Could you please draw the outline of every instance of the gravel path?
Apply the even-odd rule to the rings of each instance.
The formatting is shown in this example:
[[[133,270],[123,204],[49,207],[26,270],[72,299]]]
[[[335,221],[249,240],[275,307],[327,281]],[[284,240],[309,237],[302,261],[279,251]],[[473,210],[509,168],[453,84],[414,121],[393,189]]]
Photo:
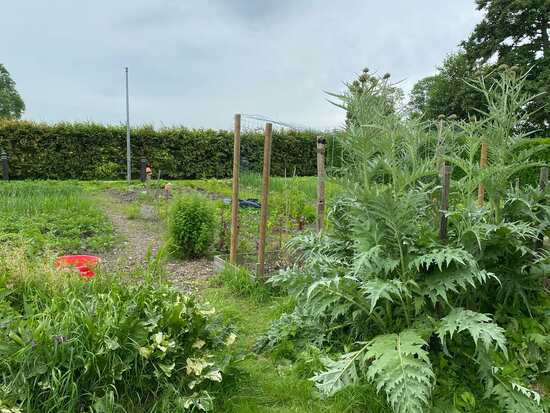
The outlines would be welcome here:
[[[134,197],[130,196],[126,193],[111,191],[107,191],[102,194],[100,203],[113,224],[116,232],[123,240],[109,253],[103,256],[103,262],[107,268],[114,268],[128,271],[137,267],[144,266],[150,256],[154,257],[164,244],[162,237],[164,230],[163,222],[154,215],[146,218],[128,219],[125,207],[136,201]],[[177,289],[188,291],[197,291],[213,274],[213,265],[211,260],[207,259],[184,261],[168,259],[165,265],[166,276]]]

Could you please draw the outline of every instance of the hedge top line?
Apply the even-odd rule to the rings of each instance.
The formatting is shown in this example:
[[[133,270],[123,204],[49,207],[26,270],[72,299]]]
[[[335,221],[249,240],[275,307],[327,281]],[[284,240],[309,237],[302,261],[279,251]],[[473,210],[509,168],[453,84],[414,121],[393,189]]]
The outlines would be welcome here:
[[[96,127],[116,130],[121,129],[126,130],[126,124],[122,123],[118,124],[112,124],[90,121],[68,121],[50,122],[19,119],[14,119],[0,118],[0,127],[25,124],[30,126],[47,128],[68,127],[79,127],[83,126]],[[233,129],[213,128],[196,128],[183,125],[174,125],[157,127],[151,124],[144,123],[139,125],[131,126],[130,130],[149,130],[154,132],[175,131],[183,130],[193,132],[214,132],[222,134],[233,133]],[[325,135],[330,135],[339,133],[339,128],[327,129],[318,129],[267,120],[266,120],[285,129],[274,129],[274,133],[303,133]],[[263,132],[244,129],[241,133],[262,134]],[[250,119],[258,120],[261,118],[255,118],[256,115],[246,115]]]
[[[125,176],[126,129],[124,125],[106,125],[90,122],[62,122],[54,124],[14,120],[0,120],[0,147],[9,154],[11,179],[119,179]],[[140,158],[145,157],[152,163],[156,177],[159,170],[162,178],[176,179],[226,178],[231,177],[233,130],[191,129],[184,127],[165,127],[155,130],[151,125],[132,128],[131,150],[132,154],[132,172],[136,177],[140,168]],[[319,134],[328,137],[329,147],[334,147],[333,135],[325,132],[282,129],[273,132],[272,175],[316,175],[316,141]],[[263,140],[261,132],[243,130],[242,139],[241,164],[244,170],[260,171],[263,153]]]

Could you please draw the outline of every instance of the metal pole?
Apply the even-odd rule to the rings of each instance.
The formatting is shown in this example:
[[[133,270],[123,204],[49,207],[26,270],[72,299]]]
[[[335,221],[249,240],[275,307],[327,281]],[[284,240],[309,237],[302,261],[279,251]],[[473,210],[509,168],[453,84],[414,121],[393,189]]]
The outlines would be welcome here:
[[[237,265],[238,247],[238,232],[239,226],[238,222],[239,204],[239,184],[240,162],[240,145],[241,123],[241,114],[235,114],[234,121],[234,141],[233,164],[232,198],[231,236],[230,251],[230,264]]]
[[[126,101],[126,116],[127,132],[126,136],[127,156],[127,180],[129,184],[131,180],[131,162],[130,131],[129,108],[129,97],[128,74],[128,67],[125,67],[125,71]]]
[[[267,122],[265,126],[264,141],[263,170],[262,181],[261,209],[260,214],[260,227],[259,236],[258,259],[258,275],[260,278],[264,276],[265,272],[265,255],[266,239],[268,215],[268,201],[271,153],[272,129],[272,124]]]

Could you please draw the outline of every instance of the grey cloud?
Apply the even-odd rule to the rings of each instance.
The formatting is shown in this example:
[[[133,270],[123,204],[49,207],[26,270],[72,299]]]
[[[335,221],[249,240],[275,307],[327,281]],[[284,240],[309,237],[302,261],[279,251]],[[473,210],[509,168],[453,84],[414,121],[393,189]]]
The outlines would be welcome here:
[[[118,123],[124,120],[123,67],[130,66],[131,117],[134,124],[147,123],[157,125],[185,124],[192,127],[230,128],[233,112],[261,113],[286,122],[324,128],[341,125],[345,115],[327,102],[323,90],[338,91],[365,66],[381,72],[391,72],[394,79],[404,79],[403,86],[407,91],[417,79],[432,73],[445,56],[466,36],[479,19],[473,0],[425,1],[396,0],[389,2],[358,0],[335,1],[327,0],[133,0],[78,2],[68,0],[11,2],[3,5],[3,23],[0,27],[0,58],[11,72],[27,105],[26,119],[50,121],[92,120],[107,123]]]

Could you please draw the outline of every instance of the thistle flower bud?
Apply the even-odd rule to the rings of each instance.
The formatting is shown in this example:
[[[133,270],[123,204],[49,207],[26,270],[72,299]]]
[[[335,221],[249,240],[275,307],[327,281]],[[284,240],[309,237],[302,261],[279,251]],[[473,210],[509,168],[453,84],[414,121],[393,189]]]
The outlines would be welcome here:
[[[369,69],[370,68],[366,67],[363,69],[363,73],[367,74],[368,72],[369,74]]]
[[[499,67],[499,69],[504,70],[508,70],[509,66],[506,64],[501,64]]]
[[[516,72],[520,71],[519,70],[519,66],[517,65],[515,65],[511,67],[510,70]]]
[[[448,119],[453,121],[459,118],[458,117],[456,114],[451,114],[448,118]]]
[[[438,115],[437,119],[439,120],[443,120],[445,119],[445,115],[443,114],[439,114],[441,115]]]
[[[383,79],[389,79],[391,75],[389,74],[391,73],[385,73],[383,77]]]

